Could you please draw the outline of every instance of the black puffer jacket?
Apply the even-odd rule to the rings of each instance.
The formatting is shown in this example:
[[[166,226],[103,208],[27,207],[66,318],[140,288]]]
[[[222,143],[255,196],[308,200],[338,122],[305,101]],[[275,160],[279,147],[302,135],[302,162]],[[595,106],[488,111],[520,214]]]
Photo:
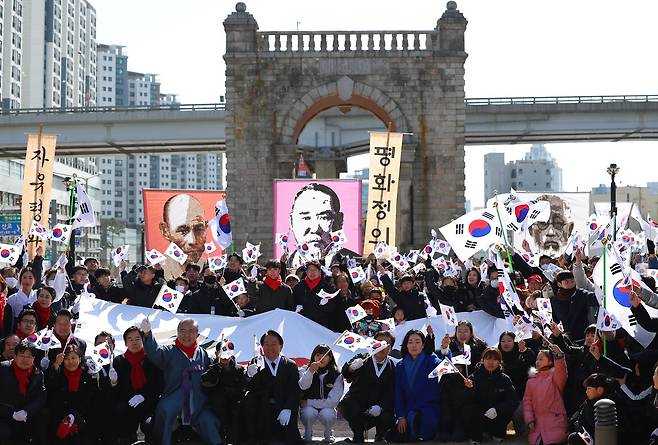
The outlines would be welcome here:
[[[474,371],[469,378],[473,381],[474,388],[468,391],[468,399],[467,403],[477,412],[484,412],[491,408],[495,408],[497,415],[503,419],[511,419],[512,416],[519,403],[519,399],[517,395],[511,380],[507,375],[503,373],[500,367],[496,370],[492,372],[487,371],[481,363],[477,363]]]
[[[424,294],[416,288],[404,292],[395,287],[395,286],[387,274],[382,275],[382,283],[387,294],[393,299],[397,306],[403,308],[408,321],[427,317],[426,314],[424,299]]]
[[[507,352],[501,351],[503,359],[503,370],[510,378],[516,391],[517,395],[520,400],[523,398],[530,368],[535,365],[536,355],[529,347],[524,352],[520,352],[516,342],[512,351]]]

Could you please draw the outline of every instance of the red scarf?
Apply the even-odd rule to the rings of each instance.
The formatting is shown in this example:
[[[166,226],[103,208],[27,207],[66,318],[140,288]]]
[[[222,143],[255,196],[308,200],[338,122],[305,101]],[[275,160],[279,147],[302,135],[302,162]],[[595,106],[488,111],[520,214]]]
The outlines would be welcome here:
[[[318,285],[321,279],[321,275],[315,279],[311,279],[307,276],[305,277],[305,281],[307,285],[311,290],[315,289]]]
[[[180,339],[176,339],[175,344],[176,347],[180,350],[191,360],[193,359],[194,355],[195,352],[199,344],[195,341],[191,346],[187,347],[182,344],[179,340]]]
[[[138,353],[133,353],[127,350],[124,354],[124,356],[129,363],[131,367],[131,385],[134,391],[138,391],[142,389],[147,382],[143,366],[143,362],[145,355],[144,349],[141,349]]]
[[[82,367],[78,366],[77,370],[70,371],[63,367],[64,374],[67,379],[68,383],[68,392],[72,393],[78,391],[81,378],[82,371]]]
[[[7,303],[7,297],[5,293],[1,293],[3,294],[0,294],[0,326],[4,326],[4,310]]]
[[[27,393],[27,386],[29,381],[29,377],[30,377],[33,371],[33,367],[28,368],[27,370],[23,370],[19,368],[14,359],[12,362],[12,368],[15,376],[18,382],[18,388],[21,395],[25,396]]]
[[[38,316],[38,321],[39,329],[42,329],[47,326],[49,320],[51,315],[51,307],[42,307],[37,301],[33,306]]]
[[[273,292],[276,292],[282,284],[282,280],[280,276],[275,280],[266,275],[263,281]]]
[[[19,340],[23,340],[30,334],[26,334],[21,331],[20,328],[17,328],[15,332],[15,336],[16,335],[21,339]]]

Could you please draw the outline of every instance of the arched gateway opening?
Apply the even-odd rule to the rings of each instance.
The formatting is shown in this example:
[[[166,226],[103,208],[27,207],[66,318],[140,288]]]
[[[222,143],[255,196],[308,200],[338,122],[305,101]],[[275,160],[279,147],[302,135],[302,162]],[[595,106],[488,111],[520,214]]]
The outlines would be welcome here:
[[[353,142],[365,141],[359,147],[347,149],[347,130],[331,142],[331,132],[318,130],[320,125],[340,117],[340,113],[363,113],[376,119],[377,129],[385,129],[390,123],[393,130],[413,134],[405,139],[402,153],[398,201],[409,205],[407,209],[398,208],[398,242],[400,250],[426,241],[430,228],[438,226],[463,213],[464,199],[464,63],[467,56],[464,50],[464,33],[467,22],[451,0],[440,19],[427,30],[411,31],[259,31],[257,22],[244,3],[238,3],[234,12],[223,22],[226,33],[226,130],[227,198],[235,229],[233,240],[239,247],[246,241],[261,242],[263,255],[270,255],[274,237],[273,224],[272,183],[274,179],[289,177],[301,146],[310,148],[309,156],[320,156],[323,147],[341,148],[333,151],[335,163],[345,162],[353,155],[367,152],[367,128]]]

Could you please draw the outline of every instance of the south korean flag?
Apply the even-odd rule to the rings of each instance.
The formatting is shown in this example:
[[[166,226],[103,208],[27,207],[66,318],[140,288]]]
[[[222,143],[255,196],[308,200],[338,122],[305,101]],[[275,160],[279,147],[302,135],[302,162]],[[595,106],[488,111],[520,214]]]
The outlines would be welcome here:
[[[498,243],[503,243],[503,231],[496,217],[496,209],[485,208],[468,213],[439,229],[460,260],[465,261],[479,251],[487,249],[491,244]]]
[[[507,229],[515,232],[524,233],[534,222],[547,222],[551,214],[550,203],[547,201],[536,201],[538,200],[524,201],[516,195],[513,189],[504,203],[504,210],[503,219]]]
[[[638,324],[630,309],[631,305],[629,299],[632,289],[631,285],[636,288],[645,287],[638,273],[631,269],[626,270],[616,254],[614,247],[609,244],[606,248],[606,258],[598,261],[592,274],[592,278],[595,284],[603,288],[604,274],[606,287],[604,296],[607,313],[611,314],[620,322],[622,327],[645,348],[652,342],[656,334],[647,331]],[[658,317],[658,310],[647,305],[643,305],[652,318]],[[606,267],[603,267],[605,261]]]

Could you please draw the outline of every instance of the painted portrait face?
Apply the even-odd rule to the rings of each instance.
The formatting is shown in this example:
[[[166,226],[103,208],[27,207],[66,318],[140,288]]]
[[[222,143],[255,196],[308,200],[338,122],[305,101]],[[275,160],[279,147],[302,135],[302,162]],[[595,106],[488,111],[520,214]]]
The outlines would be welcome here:
[[[555,258],[562,254],[566,248],[570,237],[574,227],[574,223],[569,206],[564,200],[557,196],[553,195],[543,195],[536,199],[549,201],[551,208],[551,214],[550,219],[546,222],[535,222],[528,230],[531,237],[530,243],[532,251],[537,252],[541,255],[546,255]]]
[[[179,194],[170,199],[165,206],[164,213],[164,221],[160,223],[160,231],[162,235],[167,241],[172,242],[179,246],[189,257],[191,262],[198,262],[204,252],[204,245],[206,241],[206,237],[207,223],[202,205],[197,199],[190,195],[186,194]]]
[[[326,192],[319,190],[308,189],[301,192],[294,201],[290,217],[290,225],[297,244],[300,245],[304,243],[311,245],[323,250],[331,243],[331,232],[339,229],[341,227],[336,227],[337,218],[340,213],[332,205],[332,197]]]

